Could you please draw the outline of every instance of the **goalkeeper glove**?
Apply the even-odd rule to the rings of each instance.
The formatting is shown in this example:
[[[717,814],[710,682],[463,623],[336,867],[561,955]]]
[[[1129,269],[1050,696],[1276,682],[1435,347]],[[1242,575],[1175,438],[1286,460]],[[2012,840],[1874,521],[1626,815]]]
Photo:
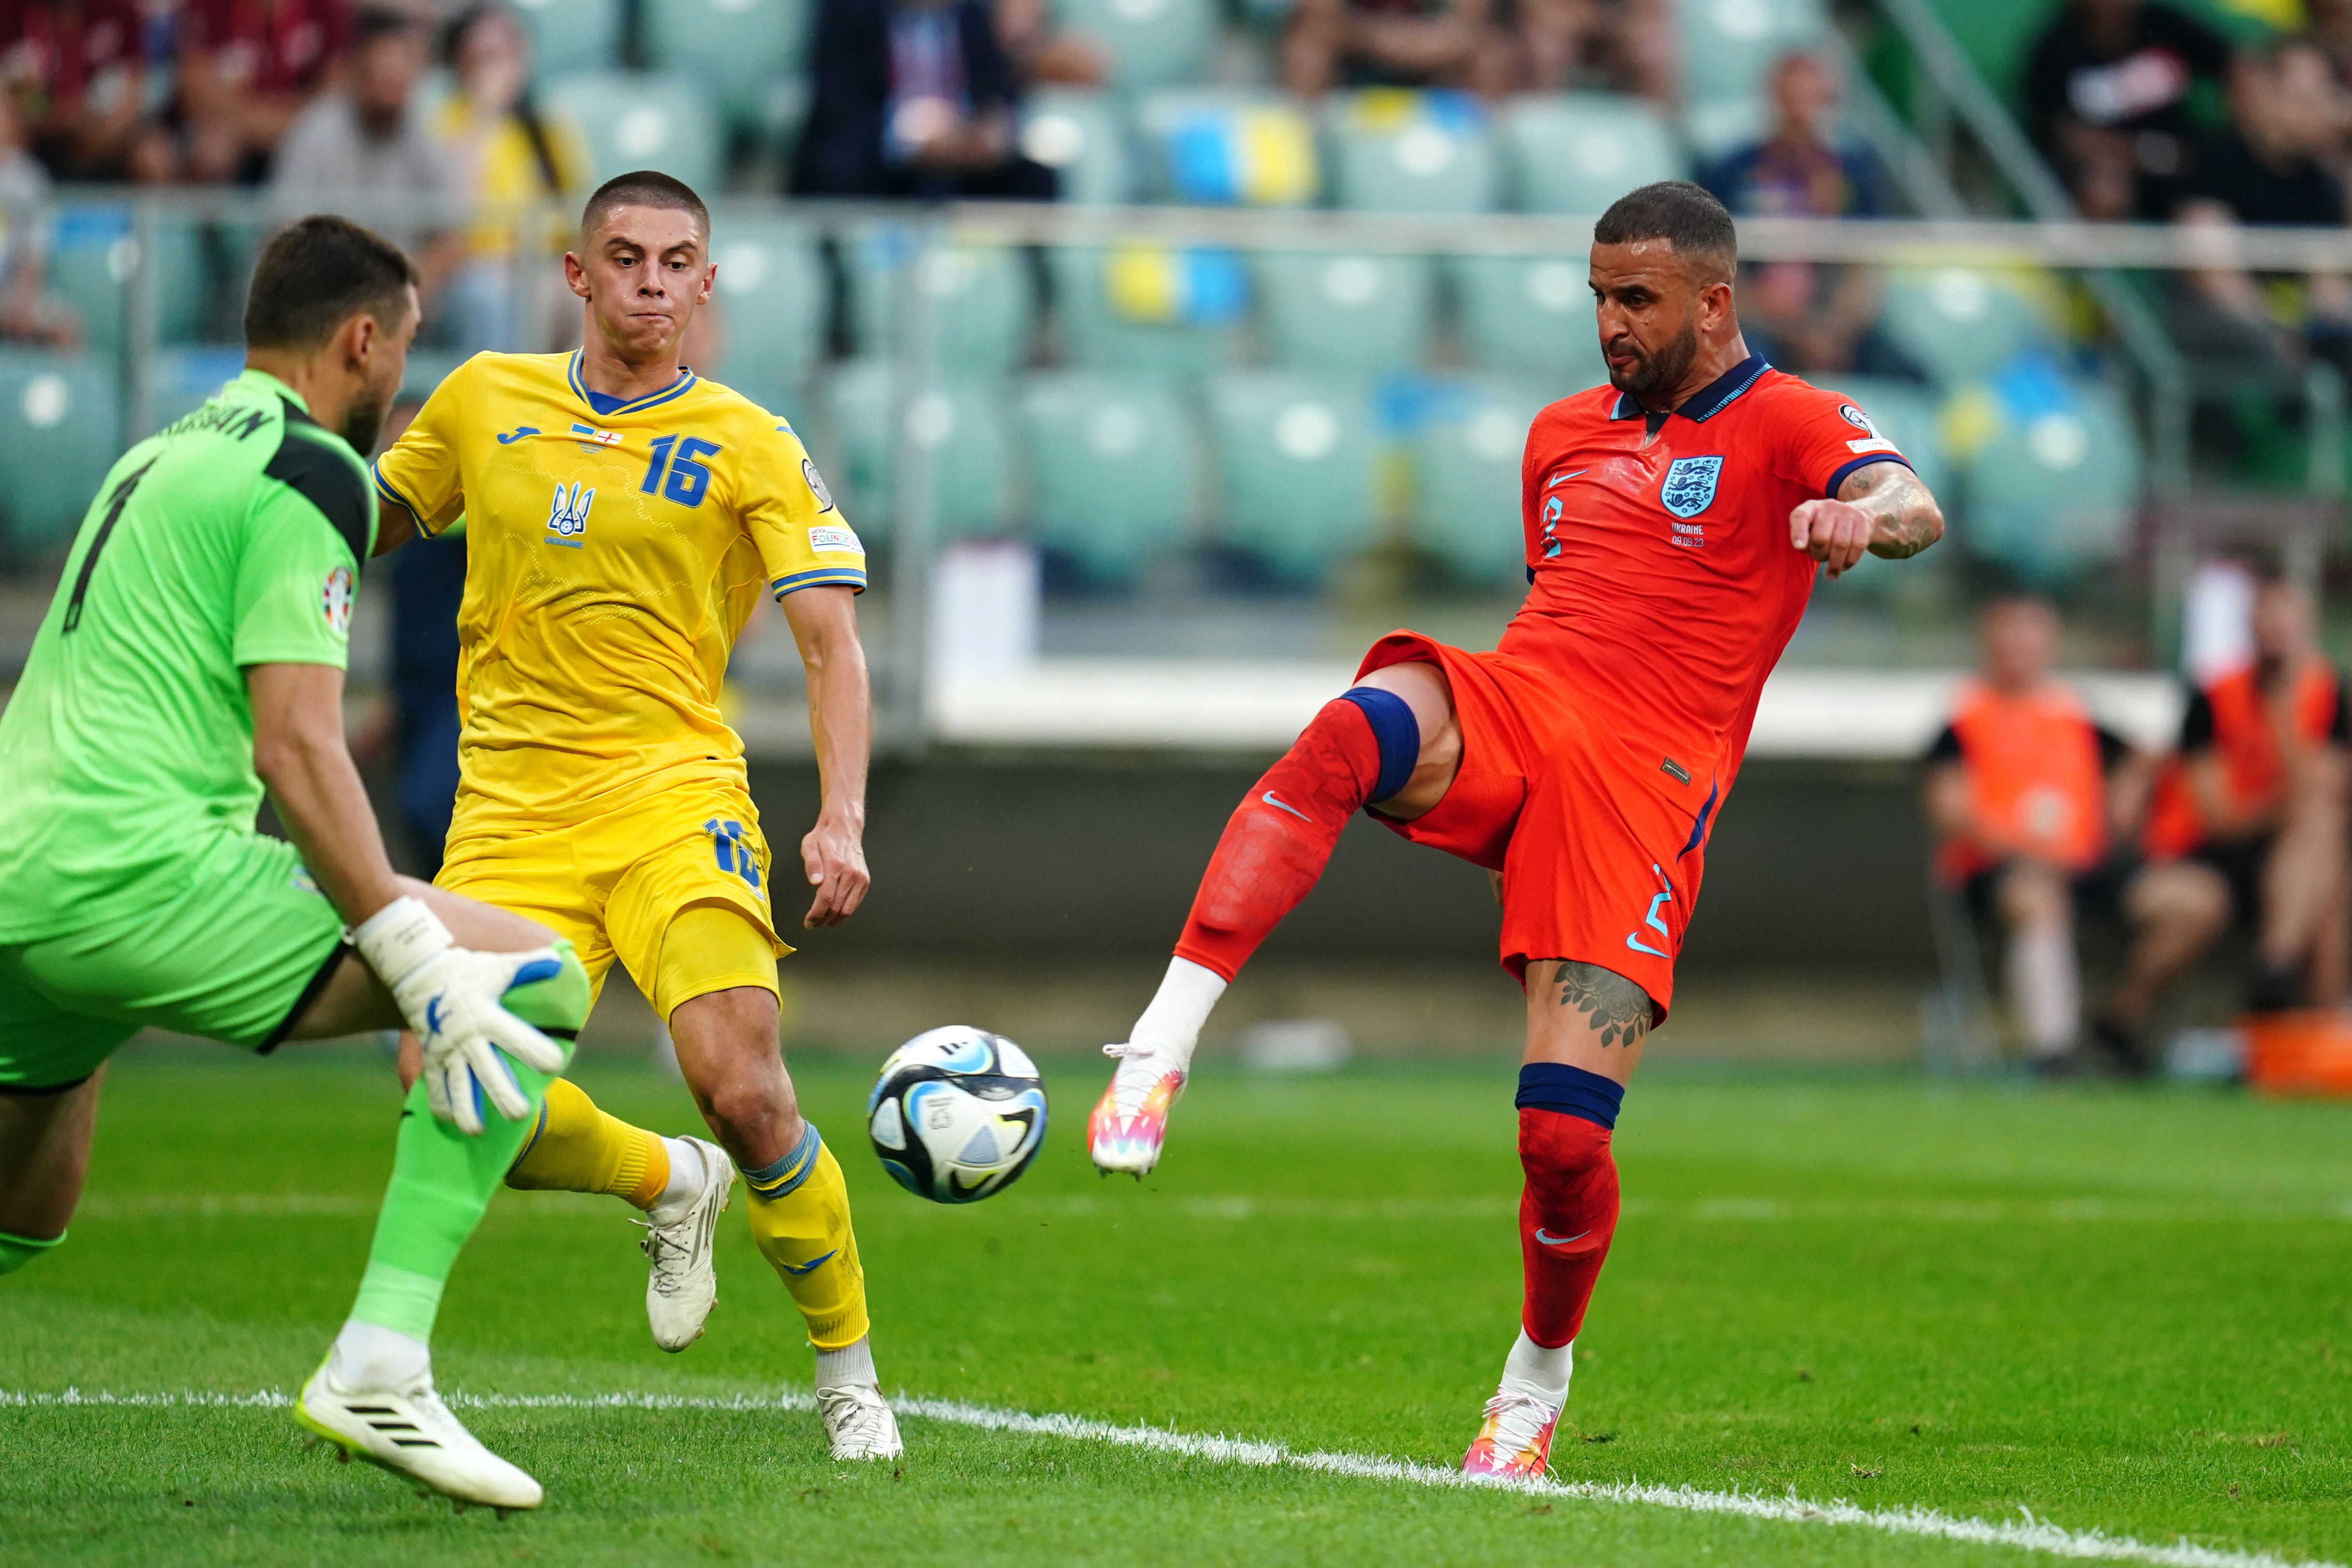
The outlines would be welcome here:
[[[354,945],[387,987],[422,1047],[428,1100],[433,1113],[470,1135],[481,1133],[483,1097],[509,1121],[532,1115],[535,1110],[499,1053],[501,1049],[543,1074],[558,1074],[566,1063],[561,1046],[504,1008],[499,999],[512,987],[551,976],[562,962],[551,948],[495,953],[458,948],[446,926],[421,900],[404,895],[386,906],[352,931]]]

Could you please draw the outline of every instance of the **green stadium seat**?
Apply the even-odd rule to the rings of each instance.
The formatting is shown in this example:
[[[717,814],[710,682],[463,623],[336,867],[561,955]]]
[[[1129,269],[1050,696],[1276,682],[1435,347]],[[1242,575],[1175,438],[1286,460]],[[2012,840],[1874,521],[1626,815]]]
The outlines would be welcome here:
[[[514,0],[532,39],[534,64],[541,80],[576,72],[607,70],[618,66],[626,0]]]
[[[1324,117],[1335,202],[1339,207],[1370,211],[1466,213],[1488,211],[1500,205],[1501,172],[1488,112],[1476,98],[1462,92],[1371,89],[1333,96]]]
[[[1273,93],[1213,89],[1153,91],[1139,101],[1138,117],[1148,155],[1150,194],[1156,199],[1201,205],[1303,206],[1314,203],[1321,188],[1321,177],[1313,125],[1294,100]]]
[[[1881,319],[1882,327],[1900,348],[1935,381],[1948,386],[1981,377],[2025,352],[2054,343],[2058,335],[2041,308],[2010,276],[1963,267],[1898,270],[1889,277]]]
[[[1756,98],[1765,91],[1764,75],[1778,57],[1822,39],[1831,28],[1822,0],[1674,0],[1684,102],[1697,105]]]
[[[235,343],[164,348],[149,358],[140,379],[145,405],[143,426],[128,431],[130,441],[141,440],[194,411],[243,370],[244,348]]]
[[[2125,555],[2141,500],[2142,453],[2125,400],[2110,386],[2076,383],[2057,398],[2036,399],[2038,405],[2005,406],[1996,431],[1974,449],[1965,467],[1965,515],[1958,534],[1969,553],[2000,563],[2011,575],[2044,587],[2059,587]]]
[[[725,141],[720,114],[712,94],[691,77],[642,72],[604,71],[569,76],[556,81],[549,94],[550,104],[580,124],[588,142],[597,182],[635,169],[648,168],[670,174],[700,190],[715,190],[724,173]]]
[[[1125,584],[1146,562],[1181,548],[1192,519],[1200,446],[1194,417],[1186,402],[1160,379],[1079,371],[1034,375],[1021,388],[1020,413],[1031,480],[1031,537],[1071,561],[1090,582]]]
[[[958,374],[1002,374],[1026,358],[1034,309],[1032,287],[1025,260],[1017,249],[1002,244],[936,246],[929,253],[923,279],[939,365]],[[847,237],[845,245],[850,271],[852,314],[857,350],[862,354],[887,354],[897,346],[895,329],[903,274],[915,239],[909,228],[885,224]]]
[[[1009,517],[1010,443],[1003,411],[1006,400],[1001,382],[969,377],[950,379],[915,398],[904,410],[904,434],[930,456],[937,541],[984,536],[1005,532]],[[864,359],[843,363],[827,377],[820,397],[831,439],[824,446],[832,479],[847,519],[868,542],[887,542],[894,530],[895,465],[902,444],[893,430],[894,366],[887,360]]]
[[[1059,199],[1066,205],[1118,205],[1131,201],[1135,193],[1135,169],[1127,132],[1114,99],[1108,93],[1048,87],[1031,92],[1024,102],[1019,147],[1027,157],[1055,171],[1060,180]]]
[[[1237,356],[1252,293],[1245,261],[1234,252],[1203,247],[1178,249],[1152,240],[1111,247],[1065,247],[1047,253],[1064,348],[1078,366],[1194,376],[1232,363]]]
[[[1516,208],[1527,212],[1597,217],[1612,202],[1632,189],[1658,180],[1686,177],[1689,163],[1672,129],[1656,107],[1641,99],[1601,93],[1521,96],[1507,101],[1502,111],[1502,132],[1511,168]]]
[[[656,68],[690,78],[715,89],[722,112],[731,125],[752,130],[768,122],[774,84],[800,74],[812,23],[811,0],[644,0],[646,34]]]
[[[1207,386],[1210,428],[1220,480],[1221,536],[1227,544],[1256,557],[1284,580],[1308,584],[1323,581],[1337,563],[1369,544],[1377,534],[1379,429],[1375,410],[1360,382],[1349,377],[1261,371],[1234,371],[1212,378]]]
[[[1221,21],[1214,0],[1055,0],[1053,12],[1063,28],[1094,42],[1105,54],[1114,83],[1124,89],[1136,90],[1193,82],[1205,78]]]
[[[1554,396],[1596,385],[1606,379],[1585,261],[1549,257],[1462,257],[1450,258],[1465,341],[1473,364],[1488,372],[1538,375],[1558,389]]]
[[[712,247],[718,270],[714,289],[724,354],[711,371],[714,378],[774,412],[797,405],[801,386],[824,357],[829,305],[826,276],[813,236],[797,226],[771,220],[733,220],[720,228]]]
[[[7,553],[21,557],[51,550],[70,539],[123,444],[118,379],[112,369],[92,355],[0,349],[0,471],[8,477],[0,489],[0,521],[5,521]]]
[[[1429,257],[1281,251],[1258,253],[1254,258],[1255,272],[1263,295],[1265,332],[1274,363],[1284,366],[1380,374],[1405,369],[1421,363],[1434,305],[1435,266]]]
[[[1520,465],[1528,427],[1540,410],[1561,395],[1542,382],[1477,378],[1434,383],[1426,388],[1412,440],[1415,492],[1409,525],[1412,541],[1469,581],[1502,589],[1524,586],[1525,549],[1520,508]]]

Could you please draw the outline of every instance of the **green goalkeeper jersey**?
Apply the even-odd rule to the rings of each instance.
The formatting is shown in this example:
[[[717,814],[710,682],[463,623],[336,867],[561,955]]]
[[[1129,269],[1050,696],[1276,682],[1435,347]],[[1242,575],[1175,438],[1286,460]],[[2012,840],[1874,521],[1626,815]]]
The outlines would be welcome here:
[[[79,530],[22,676],[0,719],[0,944],[36,942],[181,895],[198,855],[222,835],[252,836],[264,791],[253,767],[253,725],[243,667],[270,662],[345,666],[357,565],[372,552],[375,511],[366,468],[351,446],[310,418],[299,397],[273,377],[249,368],[195,412],[131,448],[110,471]]]

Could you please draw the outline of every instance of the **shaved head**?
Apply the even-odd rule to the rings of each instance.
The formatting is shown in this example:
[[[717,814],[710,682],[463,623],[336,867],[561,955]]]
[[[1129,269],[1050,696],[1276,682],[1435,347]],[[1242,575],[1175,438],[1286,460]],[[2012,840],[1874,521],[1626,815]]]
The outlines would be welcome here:
[[[618,175],[601,185],[590,197],[582,215],[581,236],[583,242],[589,241],[614,211],[626,207],[644,207],[692,214],[698,232],[707,242],[709,232],[709,218],[707,205],[689,185],[673,176],[655,171],[642,170]]]

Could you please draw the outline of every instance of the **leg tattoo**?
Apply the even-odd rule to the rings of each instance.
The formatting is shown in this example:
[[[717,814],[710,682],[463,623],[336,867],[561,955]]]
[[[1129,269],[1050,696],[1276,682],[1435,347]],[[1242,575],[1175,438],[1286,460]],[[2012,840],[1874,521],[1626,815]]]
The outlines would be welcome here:
[[[1561,961],[1554,977],[1560,984],[1559,1005],[1584,1012],[1599,1034],[1601,1046],[1633,1046],[1643,1039],[1653,1024],[1653,1004],[1644,991],[1633,982],[1600,965],[1579,961]]]

